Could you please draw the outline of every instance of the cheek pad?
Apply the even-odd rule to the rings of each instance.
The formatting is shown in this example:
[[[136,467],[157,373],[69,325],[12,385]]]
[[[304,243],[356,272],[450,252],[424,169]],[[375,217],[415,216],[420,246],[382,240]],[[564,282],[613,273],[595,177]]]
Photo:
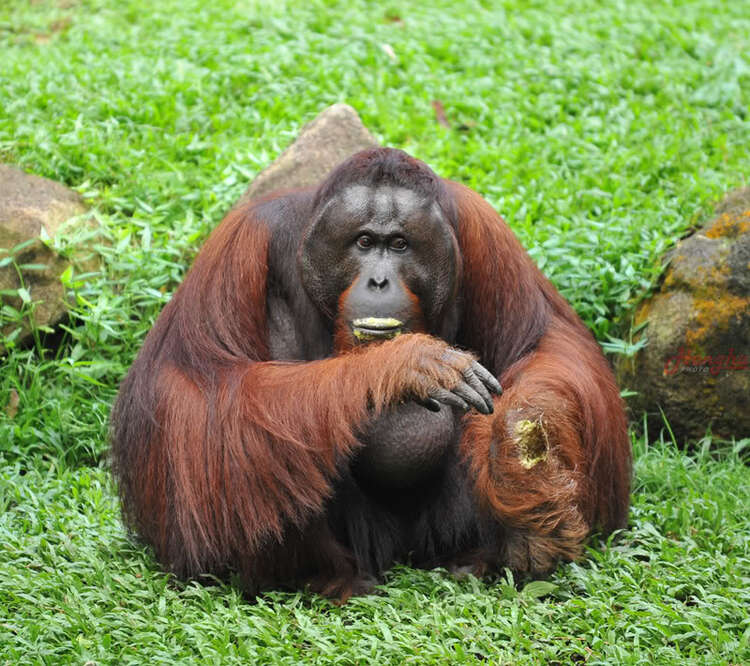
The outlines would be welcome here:
[[[402,264],[400,274],[406,285],[419,299],[421,308],[428,321],[433,322],[439,317],[455,293],[457,268],[454,256],[449,250],[438,245],[430,247],[429,251],[413,256]]]
[[[351,255],[326,240],[321,230],[314,230],[304,241],[300,258],[300,270],[304,289],[317,305],[332,314],[336,311],[340,295],[354,282],[358,273],[357,263]]]

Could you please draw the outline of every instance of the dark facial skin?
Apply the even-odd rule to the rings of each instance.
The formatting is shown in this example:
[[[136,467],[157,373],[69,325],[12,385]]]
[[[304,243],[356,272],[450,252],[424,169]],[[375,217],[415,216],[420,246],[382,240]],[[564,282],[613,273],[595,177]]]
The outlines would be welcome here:
[[[457,286],[458,256],[456,239],[438,207],[432,202],[407,189],[386,186],[372,187],[352,185],[332,199],[318,212],[302,244],[301,265],[304,286],[314,301],[326,312],[343,316],[356,339],[392,335],[396,332],[421,331],[433,332],[455,296]],[[358,338],[356,329],[365,329]]]

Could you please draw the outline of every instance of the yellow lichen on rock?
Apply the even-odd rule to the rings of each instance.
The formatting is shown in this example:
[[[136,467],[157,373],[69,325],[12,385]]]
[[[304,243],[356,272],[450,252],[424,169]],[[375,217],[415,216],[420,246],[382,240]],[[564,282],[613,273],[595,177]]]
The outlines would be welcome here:
[[[705,231],[705,235],[709,238],[736,238],[741,235],[750,232],[750,209],[739,214],[734,214],[730,212],[725,213],[719,216],[713,224]]]
[[[746,315],[750,308],[750,299],[725,292],[721,294],[716,294],[713,298],[706,296],[694,299],[693,314],[688,328],[686,332],[686,342],[688,346],[705,353],[704,345],[708,336],[715,336],[715,331],[723,331],[727,329],[734,318],[738,319]]]

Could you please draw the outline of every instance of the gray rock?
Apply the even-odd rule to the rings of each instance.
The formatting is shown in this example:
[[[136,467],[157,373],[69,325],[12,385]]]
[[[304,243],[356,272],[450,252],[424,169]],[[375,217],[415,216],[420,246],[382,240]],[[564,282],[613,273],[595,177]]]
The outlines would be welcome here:
[[[628,401],[633,416],[637,421],[646,411],[650,429],[657,432],[664,426],[661,408],[679,442],[702,438],[709,427],[715,436],[738,439],[750,436],[750,187],[729,194],[717,207],[715,217],[698,232],[683,240],[667,255],[668,265],[660,289],[636,310],[635,325],[648,321],[645,333],[649,344],[631,359],[619,359],[616,372],[622,387],[639,392]]]
[[[53,181],[28,174],[16,168],[0,164],[0,265],[9,257],[12,249],[27,241],[32,242],[13,254],[15,263],[0,267],[0,291],[14,291],[24,286],[34,304],[33,319],[36,326],[49,326],[59,321],[67,310],[60,276],[70,264],[38,239],[43,230],[51,239],[55,236],[64,222],[85,212],[86,208],[80,196],[62,185]],[[3,304],[19,310],[23,304],[21,298],[5,295],[0,297]],[[2,327],[2,334],[8,335],[19,326],[16,321]],[[20,338],[27,336],[31,329],[27,320],[21,328]],[[44,267],[21,269],[21,279],[18,274],[17,266]]]
[[[364,126],[353,108],[345,104],[336,104],[323,111],[302,129],[297,139],[269,166],[258,175],[240,199],[238,205],[245,203],[251,199],[261,197],[274,191],[307,187],[318,183],[338,164],[353,154],[365,149],[378,146],[378,142]]]

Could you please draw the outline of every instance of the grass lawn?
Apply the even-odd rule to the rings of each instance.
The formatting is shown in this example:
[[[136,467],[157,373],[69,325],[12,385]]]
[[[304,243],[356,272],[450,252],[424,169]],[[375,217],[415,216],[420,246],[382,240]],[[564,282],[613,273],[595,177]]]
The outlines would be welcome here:
[[[513,580],[509,573],[484,582],[398,567],[377,596],[357,598],[341,608],[307,594],[273,593],[250,605],[229,585],[180,585],[161,572],[149,553],[124,534],[106,460],[108,410],[119,383],[155,318],[183,275],[201,242],[254,177],[322,107],[341,100],[352,104],[382,143],[405,149],[437,170],[478,190],[496,207],[602,342],[627,337],[628,312],[658,274],[660,253],[710,212],[712,202],[726,190],[747,183],[750,163],[750,17],[745,2],[535,1],[420,2],[192,0],[1,0],[0,5],[0,160],[66,183],[84,194],[101,224],[102,272],[65,277],[77,304],[59,347],[10,347],[0,369],[0,664],[342,663],[737,664],[750,663],[750,471],[744,461],[750,439],[700,446],[688,455],[654,431],[634,438],[636,461],[630,528],[607,545],[594,540],[587,560],[561,567],[546,585]],[[431,101],[442,102],[451,128],[438,125]],[[17,316],[5,308],[0,325]],[[19,408],[5,409],[15,391]]]

